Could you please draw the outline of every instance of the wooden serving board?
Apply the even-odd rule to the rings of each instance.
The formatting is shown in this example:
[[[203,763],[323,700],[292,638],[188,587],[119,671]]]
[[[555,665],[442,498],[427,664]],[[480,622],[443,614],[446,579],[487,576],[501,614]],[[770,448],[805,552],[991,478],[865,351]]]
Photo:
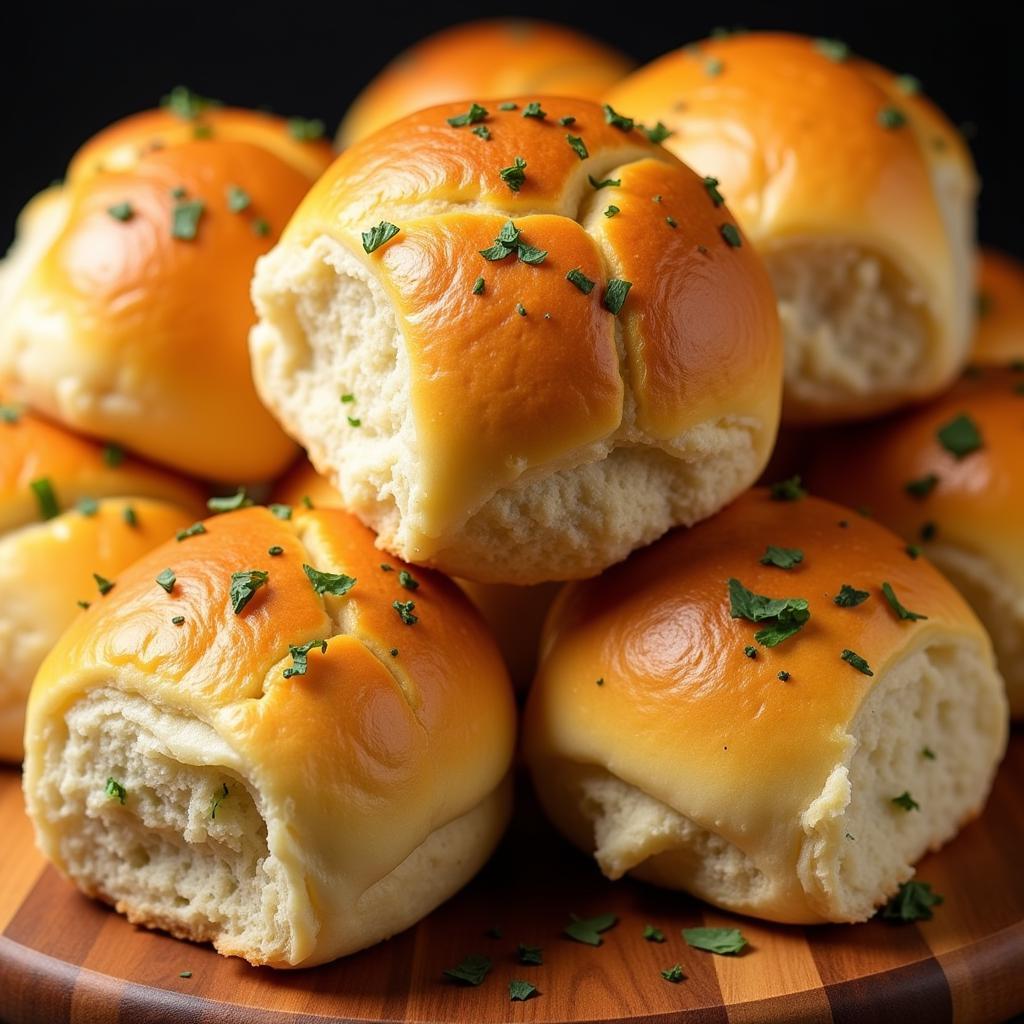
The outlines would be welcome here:
[[[943,851],[923,861],[917,874],[946,897],[932,921],[909,926],[881,923],[810,928],[774,926],[724,914],[688,898],[629,881],[607,883],[587,859],[558,839],[543,822],[524,785],[516,823],[494,860],[468,888],[414,928],[375,948],[321,968],[290,972],[257,969],[199,946],[133,927],[115,913],[82,897],[37,855],[22,807],[19,776],[12,769],[0,772],[0,1016],[6,1024],[164,1024],[313,1024],[317,1022],[643,1022],[649,1024],[724,1022],[907,1022],[998,1022],[1024,1010],[1024,735],[1015,735],[986,813]],[[751,945],[742,957],[719,957],[686,947],[679,930],[699,925],[740,927]],[[585,917],[613,911],[620,918],[598,949],[576,943],[561,935],[571,911]],[[441,975],[471,952],[487,954],[495,965],[482,987],[461,987]],[[514,957],[517,942],[543,946],[544,966],[521,966]],[[526,1002],[509,1003],[508,983],[512,978],[531,981],[541,993]],[[660,977],[660,970],[680,962],[687,979],[673,985]],[[642,932],[648,921],[665,931],[665,944],[644,941]],[[501,929],[502,938],[487,937],[492,927]]]

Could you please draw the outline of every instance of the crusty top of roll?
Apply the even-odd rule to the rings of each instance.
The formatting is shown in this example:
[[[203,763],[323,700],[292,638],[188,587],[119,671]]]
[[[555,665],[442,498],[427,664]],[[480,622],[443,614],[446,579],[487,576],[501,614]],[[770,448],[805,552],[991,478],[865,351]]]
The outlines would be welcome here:
[[[469,601],[445,577],[392,560],[386,572],[369,531],[342,510],[294,511],[287,521],[258,506],[205,520],[205,532],[158,547],[120,575],[116,584],[70,627],[39,671],[30,700],[28,747],[42,740],[31,728],[45,728],[48,713],[106,682],[213,724],[238,759],[239,768],[276,807],[290,807],[288,824],[308,850],[343,849],[360,870],[372,870],[376,850],[393,851],[405,838],[425,835],[476,806],[504,778],[515,736],[511,690],[497,648]],[[266,571],[268,578],[237,615],[229,598],[233,572]],[[347,573],[357,581],[344,597],[316,593],[302,565],[326,572]],[[284,677],[293,660],[288,648],[326,639],[327,651],[311,650],[305,674]],[[415,624],[406,625],[392,603],[414,601]],[[177,577],[169,594],[154,579],[168,566]],[[410,570],[419,586],[411,590],[401,571]],[[361,879],[368,887],[379,876]]]
[[[51,484],[60,512],[70,508],[82,499],[110,497],[145,497],[161,499],[199,514],[204,507],[200,490],[179,477],[126,455],[116,447],[105,446],[74,434],[24,410],[5,406],[11,412],[0,419],[0,533],[41,520],[40,504],[30,484],[43,479]]]
[[[882,522],[921,545],[926,553],[929,540],[991,554],[1017,578],[1024,578],[1024,455],[1024,369],[986,369],[968,375],[949,393],[930,403],[870,425],[825,435],[808,474],[808,485],[833,499],[866,507]],[[957,430],[944,445],[939,432],[959,421],[961,435],[973,428],[981,446],[958,455],[955,450]]]
[[[488,141],[447,122],[469,108],[469,100],[412,114],[345,151],[310,191],[286,229],[281,245],[307,246],[321,236],[333,237],[373,270],[392,302],[407,347],[422,489],[417,495],[425,552],[435,538],[529,468],[555,466],[614,432],[622,421],[625,390],[617,346],[624,347],[639,444],[667,441],[720,416],[749,417],[754,448],[768,452],[780,402],[780,344],[771,285],[757,256],[737,233],[733,245],[722,234],[738,230],[729,212],[715,203],[700,179],[637,128],[616,127],[598,105],[582,100],[531,96],[516,98],[513,111],[487,105]],[[490,263],[481,256],[511,218],[525,243],[548,252],[540,266],[512,258]],[[400,233],[368,255],[360,236],[383,219],[397,225]],[[624,279],[633,285],[617,316],[602,302],[609,279]],[[525,181],[513,192],[498,172],[525,159]],[[587,294],[565,278],[576,268],[595,285]],[[581,138],[589,155],[583,160],[567,140],[568,133]],[[538,102],[546,118],[523,116],[530,102]],[[482,294],[473,293],[478,275],[485,280]],[[616,182],[596,189],[588,180]]]
[[[136,115],[102,132],[74,158],[64,187],[37,204],[9,258],[2,286],[7,305],[0,320],[0,379],[12,394],[73,429],[116,442],[164,464],[202,477],[232,480],[265,479],[283,469],[295,448],[259,401],[251,382],[245,338],[254,317],[247,289],[257,257],[268,250],[330,153],[324,142],[303,143],[289,138],[284,120],[244,111],[212,110],[190,120],[162,110]],[[201,201],[192,237],[183,237],[175,227],[181,205]]]
[[[1010,256],[991,249],[981,249],[977,289],[978,303],[978,315],[972,353],[972,362],[983,365],[1002,365],[1024,360],[1024,267]]]
[[[540,671],[528,704],[526,734],[539,759],[549,744],[579,764],[598,764],[696,821],[714,823],[713,830],[742,847],[796,819],[821,792],[825,774],[846,758],[849,724],[872,687],[898,661],[938,638],[959,635],[990,651],[985,632],[958,592],[925,560],[908,557],[903,540],[868,519],[812,496],[795,501],[774,501],[767,490],[755,488],[709,521],[673,533],[593,580],[568,585],[556,601],[546,626]],[[760,596],[807,599],[811,619],[794,635],[769,649],[753,639],[761,624],[730,616],[730,577]],[[802,550],[803,562],[788,571],[761,562],[768,545]],[[929,618],[917,622],[901,620],[880,591],[886,581],[905,607]],[[832,601],[845,583],[870,595],[856,607],[840,607]],[[841,658],[846,649],[864,658],[874,675],[868,676]],[[739,822],[747,837],[734,835]]]
[[[633,63],[622,53],[574,29],[543,21],[504,18],[476,21],[452,26],[425,38],[397,57],[371,81],[350,107],[338,131],[338,146],[348,146],[388,123],[429,106],[470,97],[484,98],[530,92],[598,99],[607,88],[629,71]]]

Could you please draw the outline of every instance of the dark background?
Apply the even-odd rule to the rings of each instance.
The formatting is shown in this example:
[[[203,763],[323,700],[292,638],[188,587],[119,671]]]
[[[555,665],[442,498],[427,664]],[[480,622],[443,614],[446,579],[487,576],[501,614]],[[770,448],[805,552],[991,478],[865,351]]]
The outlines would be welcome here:
[[[993,4],[735,3],[605,4],[522,4],[504,9],[467,3],[407,7],[359,1],[326,5],[96,3],[71,9],[38,3],[0,14],[0,86],[4,100],[0,108],[4,152],[0,217],[0,251],[8,245],[17,211],[34,192],[61,176],[73,150],[93,133],[122,115],[153,105],[178,82],[226,102],[322,118],[332,131],[355,92],[396,53],[426,33],[463,19],[500,14],[545,17],[575,25],[622,48],[640,61],[707,34],[715,26],[789,29],[844,39],[857,52],[899,71],[913,73],[956,124],[966,124],[983,182],[980,215],[981,239],[1024,257],[1024,190],[1017,158],[1024,122],[1024,17],[1009,2],[999,14]]]

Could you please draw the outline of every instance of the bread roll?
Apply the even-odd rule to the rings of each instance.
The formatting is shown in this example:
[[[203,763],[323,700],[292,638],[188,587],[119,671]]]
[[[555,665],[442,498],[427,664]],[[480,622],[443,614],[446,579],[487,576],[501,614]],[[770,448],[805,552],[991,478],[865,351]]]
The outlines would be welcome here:
[[[17,408],[0,402],[0,761],[21,761],[26,699],[37,668],[66,626],[83,613],[78,602],[92,602],[98,598],[95,575],[115,581],[126,566],[202,514],[203,506],[199,492],[181,480],[67,432]]]
[[[309,193],[276,248],[258,266],[252,290],[260,319],[250,338],[259,394],[389,552],[479,582],[530,583],[592,575],[680,522],[689,523],[711,514],[756,479],[775,437],[781,386],[781,351],[771,286],[756,256],[696,176],[647,138],[587,101],[529,97],[481,108],[462,102],[413,114],[347,150]]]
[[[963,380],[952,392],[931,403],[869,426],[824,437],[807,477],[815,493],[864,507],[881,522],[898,532],[944,572],[971,604],[992,637],[1014,717],[1024,717],[1024,464],[1024,371],[992,369]]]
[[[384,572],[370,532],[342,510],[294,511],[286,521],[264,508],[250,508],[208,519],[204,532],[158,548],[121,575],[116,587],[73,625],[44,663],[32,689],[26,734],[25,792],[41,849],[85,892],[109,902],[136,923],[214,945],[222,953],[277,967],[311,966],[366,947],[412,924],[456,891],[477,871],[499,839],[509,813],[508,773],[516,728],[511,691],[497,649],[471,605],[447,579],[395,562]],[[168,567],[175,574],[168,593],[156,578]]]
[[[785,420],[810,423],[864,418],[937,393],[951,383],[968,356],[973,318],[974,208],[977,184],[970,153],[951,123],[921,94],[918,82],[850,55],[840,42],[773,33],[742,33],[684,48],[659,58],[616,85],[607,95],[612,106],[651,125],[660,119],[672,132],[664,145],[702,174],[716,178],[718,189],[767,263],[778,297],[786,345]]]
[[[977,293],[977,307],[978,317],[971,359],[977,365],[1005,365],[1024,362],[1024,266],[1009,256],[991,249],[981,249]]]
[[[248,365],[246,338],[253,316],[248,291],[255,259],[269,249],[315,176],[329,161],[329,147],[322,141],[291,140],[285,120],[246,111],[205,108],[193,97],[181,117],[167,110],[136,115],[98,134],[72,161],[66,182],[29,205],[0,279],[0,387],[74,430],[119,444],[167,466],[205,478],[256,481],[278,474],[293,457],[296,449],[256,398]]]
[[[556,602],[545,628],[541,667],[526,710],[524,749],[538,793],[551,820],[613,879],[628,873],[658,885],[689,891],[722,908],[782,922],[863,921],[912,874],[916,859],[947,841],[982,807],[1007,739],[1006,703],[986,632],[958,594],[924,559],[911,560],[901,539],[850,511],[814,498],[780,502],[758,488],[693,530],[676,532],[595,580],[567,586]],[[927,618],[903,619],[882,593],[887,584],[899,608]],[[763,596],[800,601],[764,607]]]
[[[471,96],[482,98],[532,92],[595,99],[631,69],[632,62],[620,52],[572,28],[544,21],[501,18],[452,25],[416,43],[386,66],[357,97],[343,119],[336,138],[339,147],[345,148],[389,123],[425,107],[462,100]]]
[[[454,582],[464,591],[483,616],[497,641],[516,691],[520,693],[527,691],[536,671],[541,630],[548,610],[560,586],[552,583],[523,586],[504,584],[483,584],[455,577]],[[315,508],[342,507],[341,494],[303,458],[277,486],[272,496],[273,501],[303,507],[307,502]]]

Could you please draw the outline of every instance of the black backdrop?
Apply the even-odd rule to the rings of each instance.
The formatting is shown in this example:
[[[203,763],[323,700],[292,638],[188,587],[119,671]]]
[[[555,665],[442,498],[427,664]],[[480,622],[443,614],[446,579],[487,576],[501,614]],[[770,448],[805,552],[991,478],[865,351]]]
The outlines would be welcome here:
[[[61,175],[73,150],[95,131],[122,115],[154,104],[170,87],[179,82],[227,102],[322,118],[333,129],[353,95],[393,54],[429,31],[468,18],[497,14],[545,17],[573,24],[615,44],[642,61],[704,35],[715,26],[789,29],[841,38],[857,51],[899,71],[914,73],[955,122],[966,125],[983,180],[980,229],[982,239],[1024,257],[1024,190],[1017,155],[1024,133],[1024,20],[1018,0],[996,4],[816,3],[635,3],[523,3],[502,9],[467,3],[406,7],[363,0],[329,4],[109,3],[93,0],[90,5],[9,4],[0,17],[0,139],[4,140],[0,200],[0,250],[9,243],[14,217],[28,196]]]

